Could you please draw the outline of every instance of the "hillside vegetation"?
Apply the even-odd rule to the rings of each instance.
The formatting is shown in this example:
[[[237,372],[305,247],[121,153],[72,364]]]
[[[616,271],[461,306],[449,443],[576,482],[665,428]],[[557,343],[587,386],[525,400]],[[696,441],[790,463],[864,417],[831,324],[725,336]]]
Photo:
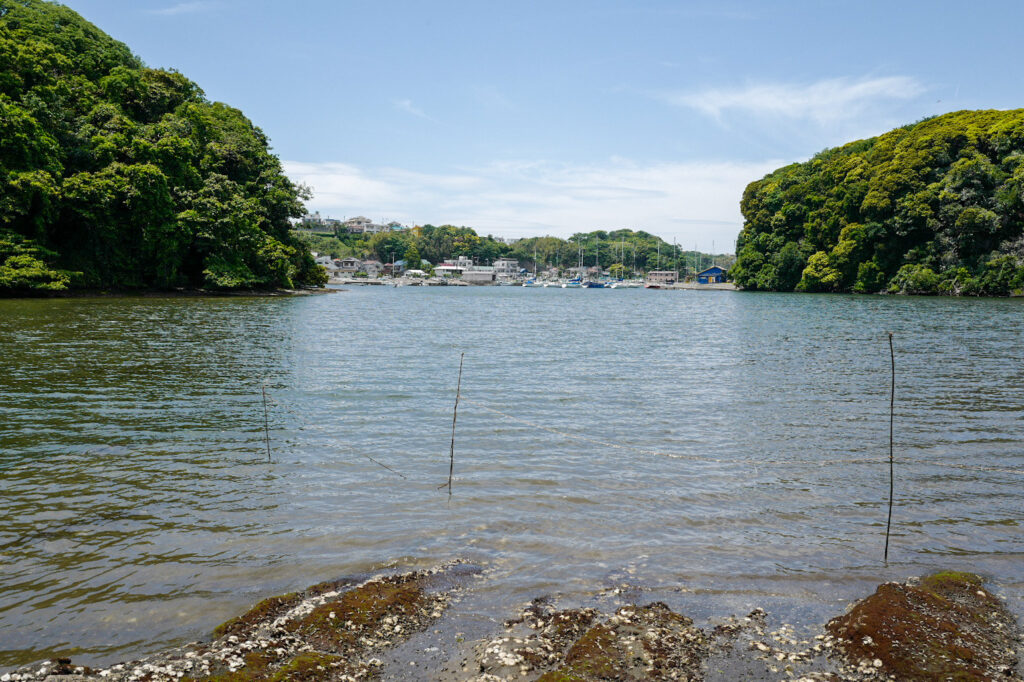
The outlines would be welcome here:
[[[324,275],[290,232],[289,218],[303,214],[303,192],[282,174],[279,160],[269,152],[267,137],[234,107],[208,101],[199,87],[177,72],[148,68],[128,50],[67,7],[40,0],[0,0],[0,294],[83,287],[142,288],[203,287],[221,288],[276,287],[321,283]]]
[[[878,136],[822,152],[807,162],[783,167],[747,187],[740,206],[746,221],[737,242],[737,262],[731,273],[737,284],[747,289],[785,291],[881,292],[925,294],[986,295],[1021,294],[1024,280],[1024,110],[1005,111],[962,111],[929,119]]]
[[[434,265],[445,259],[461,256],[471,257],[477,264],[491,264],[496,258],[507,257],[517,259],[522,267],[539,271],[549,268],[567,269],[578,265],[582,249],[583,264],[587,267],[597,264],[619,276],[629,276],[654,269],[672,269],[687,274],[715,263],[728,267],[734,261],[731,254],[709,254],[683,249],[647,232],[624,229],[608,231],[600,230],[575,234],[567,239],[551,236],[522,238],[509,245],[490,236],[479,236],[474,229],[467,227],[422,225],[409,230],[382,232],[370,235],[338,233],[300,233],[300,237],[313,249],[337,257],[375,258],[385,262],[401,258],[414,245],[421,256]]]

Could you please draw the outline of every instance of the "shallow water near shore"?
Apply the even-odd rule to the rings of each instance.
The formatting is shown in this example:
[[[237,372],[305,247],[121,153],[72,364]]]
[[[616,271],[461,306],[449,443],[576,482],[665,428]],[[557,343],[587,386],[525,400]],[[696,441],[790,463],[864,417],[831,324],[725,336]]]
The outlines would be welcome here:
[[[884,580],[946,568],[966,568],[990,577],[1019,618],[1024,608],[1024,300],[863,297],[680,291],[366,287],[327,296],[292,298],[115,298],[0,301],[0,669],[66,653],[82,663],[101,664],[209,635],[212,628],[263,597],[350,574],[425,566],[459,556],[488,567],[456,617],[482,628],[543,593],[582,603],[620,585],[678,595],[674,603],[697,621],[763,606],[792,621],[822,621]],[[897,363],[896,504],[889,566],[882,563],[888,484],[889,349],[885,331],[894,331]],[[437,488],[447,479],[455,386],[461,352],[466,355],[456,436],[453,496]],[[267,386],[271,457],[267,462],[261,379]]]

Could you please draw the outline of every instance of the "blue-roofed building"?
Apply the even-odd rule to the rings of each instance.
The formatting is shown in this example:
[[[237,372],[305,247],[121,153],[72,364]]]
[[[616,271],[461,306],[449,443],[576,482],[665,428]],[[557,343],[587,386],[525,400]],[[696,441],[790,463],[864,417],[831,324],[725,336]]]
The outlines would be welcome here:
[[[697,284],[704,284],[725,283],[727,271],[719,266],[715,265],[698,273],[697,274]]]

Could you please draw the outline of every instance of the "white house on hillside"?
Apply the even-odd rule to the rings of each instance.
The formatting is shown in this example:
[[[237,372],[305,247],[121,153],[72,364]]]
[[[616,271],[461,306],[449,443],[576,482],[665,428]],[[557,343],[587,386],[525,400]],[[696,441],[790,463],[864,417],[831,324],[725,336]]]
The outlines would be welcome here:
[[[497,258],[493,265],[497,279],[512,279],[518,274],[519,270],[518,260],[510,258]]]

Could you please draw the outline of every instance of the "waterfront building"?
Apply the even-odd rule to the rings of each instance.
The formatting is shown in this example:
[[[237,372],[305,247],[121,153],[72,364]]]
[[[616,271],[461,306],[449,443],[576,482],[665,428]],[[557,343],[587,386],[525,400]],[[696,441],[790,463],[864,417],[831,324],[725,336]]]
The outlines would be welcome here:
[[[377,278],[381,273],[383,269],[383,264],[377,260],[367,260],[362,262],[362,270],[366,273],[369,278]]]
[[[466,270],[462,273],[462,279],[470,284],[483,285],[495,284],[496,278],[495,268],[491,266],[474,266],[470,269]]]
[[[435,275],[439,277],[458,277],[468,270],[474,267],[471,258],[464,256],[459,256],[458,258],[445,260],[434,268]]]
[[[507,258],[499,258],[495,260],[493,265],[497,279],[513,279],[519,272],[519,264],[517,259]]]
[[[339,271],[343,274],[352,274],[362,269],[362,264],[361,260],[353,257],[338,259],[337,263]]]
[[[723,268],[714,264],[713,266],[696,274],[697,283],[702,284],[725,283],[727,271]]]
[[[314,251],[311,253],[314,259],[315,263],[325,269],[329,277],[335,277],[338,273],[338,268],[337,263],[326,254],[321,254]]]
[[[678,271],[656,271],[647,272],[646,281],[648,284],[659,285],[674,285],[678,280]]]

